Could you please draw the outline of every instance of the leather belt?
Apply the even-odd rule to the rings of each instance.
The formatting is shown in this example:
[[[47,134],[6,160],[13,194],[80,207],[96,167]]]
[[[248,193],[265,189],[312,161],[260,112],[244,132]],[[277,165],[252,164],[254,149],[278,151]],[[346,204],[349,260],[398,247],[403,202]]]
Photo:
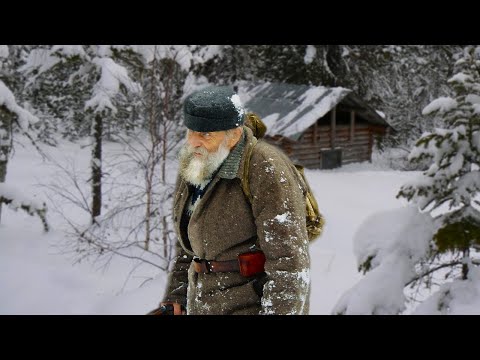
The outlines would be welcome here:
[[[221,261],[216,261],[197,258],[194,258],[193,261],[194,268],[197,273],[204,273],[209,274],[207,273],[224,272],[239,272],[240,268],[238,259],[233,260]]]

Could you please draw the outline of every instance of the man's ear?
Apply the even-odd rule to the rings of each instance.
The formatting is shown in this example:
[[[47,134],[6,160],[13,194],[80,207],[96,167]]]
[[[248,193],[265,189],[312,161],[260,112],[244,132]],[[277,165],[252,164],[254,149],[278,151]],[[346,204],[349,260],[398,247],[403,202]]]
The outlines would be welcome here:
[[[233,136],[229,139],[228,140],[228,145],[230,150],[237,144],[240,139],[243,132],[243,128],[242,127],[238,127],[234,129],[233,130]]]

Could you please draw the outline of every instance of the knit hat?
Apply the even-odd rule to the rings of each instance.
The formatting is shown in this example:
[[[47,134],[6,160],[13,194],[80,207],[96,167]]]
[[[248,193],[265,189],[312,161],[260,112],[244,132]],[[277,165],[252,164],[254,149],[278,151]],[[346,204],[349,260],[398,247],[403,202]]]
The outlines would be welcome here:
[[[239,97],[231,87],[227,86],[210,86],[194,93],[186,98],[184,105],[185,126],[189,129],[195,131],[202,132],[221,131],[235,128],[243,125],[245,112]]]

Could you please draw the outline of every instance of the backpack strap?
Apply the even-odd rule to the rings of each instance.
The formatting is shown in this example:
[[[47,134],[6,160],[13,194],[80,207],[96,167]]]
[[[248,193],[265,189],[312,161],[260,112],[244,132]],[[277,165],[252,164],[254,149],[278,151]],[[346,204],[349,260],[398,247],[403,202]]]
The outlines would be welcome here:
[[[244,193],[246,197],[250,203],[251,206],[253,202],[253,198],[250,191],[249,180],[249,175],[250,163],[251,159],[254,149],[258,142],[257,137],[252,137],[252,145],[247,147],[244,163],[244,168],[242,177],[241,182],[241,186]],[[254,250],[261,250],[260,244],[257,236],[255,236]],[[265,279],[260,288],[263,294],[263,284],[266,280]],[[255,282],[259,281],[255,278],[254,283],[255,288]],[[254,290],[261,296],[258,291],[258,289]]]
[[[250,202],[251,204],[253,199],[250,191],[249,182],[249,173],[250,163],[253,152],[254,149],[258,142],[258,140],[254,137],[252,137],[252,145],[247,147],[247,149],[244,162],[244,168],[243,175],[241,181],[241,183],[243,191]]]

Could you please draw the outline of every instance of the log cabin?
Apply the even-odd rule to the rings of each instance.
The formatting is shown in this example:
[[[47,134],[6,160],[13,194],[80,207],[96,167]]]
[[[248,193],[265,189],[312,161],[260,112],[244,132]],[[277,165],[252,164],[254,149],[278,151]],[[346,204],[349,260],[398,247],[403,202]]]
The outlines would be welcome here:
[[[238,93],[247,111],[253,112],[260,116],[267,126],[265,140],[282,148],[293,161],[311,169],[332,169],[347,164],[356,162],[371,161],[372,151],[376,137],[384,136],[392,129],[380,113],[376,111],[351,90],[343,87],[331,87],[300,85],[280,83],[257,83],[241,82],[237,88]]]

